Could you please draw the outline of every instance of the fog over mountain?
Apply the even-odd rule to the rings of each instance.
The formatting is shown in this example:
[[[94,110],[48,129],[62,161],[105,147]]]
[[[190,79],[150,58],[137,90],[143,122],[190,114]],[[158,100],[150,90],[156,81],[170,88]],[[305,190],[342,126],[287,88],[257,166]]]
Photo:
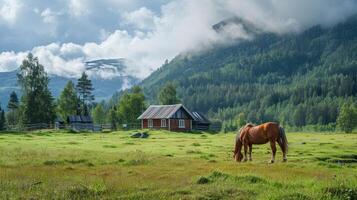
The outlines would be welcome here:
[[[109,0],[99,1],[90,0],[46,1],[38,1],[0,0],[0,32],[2,36],[0,40],[0,72],[5,72],[17,69],[28,52],[35,54],[50,74],[68,78],[78,77],[86,68],[86,62],[91,60],[124,58],[126,62],[125,74],[142,79],[162,65],[166,59],[170,60],[180,53],[206,49],[222,43],[229,43],[238,39],[250,39],[255,36],[249,35],[240,23],[225,27],[223,31],[216,32],[211,26],[223,20],[235,17],[245,20],[263,31],[276,33],[299,32],[314,25],[331,26],[357,13],[357,2],[353,0],[271,0],[264,1],[254,0],[229,0],[225,1],[205,0],[193,1],[187,0],[123,1],[113,1]],[[101,72],[95,75],[109,80],[113,75]],[[25,33],[26,37],[20,35]]]

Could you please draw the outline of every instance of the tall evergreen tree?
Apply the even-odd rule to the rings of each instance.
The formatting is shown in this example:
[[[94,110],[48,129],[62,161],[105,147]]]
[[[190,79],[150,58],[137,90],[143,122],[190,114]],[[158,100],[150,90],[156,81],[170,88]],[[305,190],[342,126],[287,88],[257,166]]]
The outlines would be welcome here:
[[[78,113],[78,107],[79,99],[78,99],[76,91],[75,86],[72,81],[68,81],[68,82],[60,95],[59,100],[58,98],[57,108],[58,112],[63,119],[70,115],[74,115]]]
[[[5,124],[6,120],[5,117],[5,111],[1,108],[1,104],[0,107],[0,131],[5,130]]]
[[[6,116],[7,120],[7,123],[10,125],[14,125],[18,124],[19,120],[18,111],[19,105],[19,101],[17,95],[15,91],[13,91],[10,95],[9,101],[7,106],[9,110],[9,111]]]
[[[19,101],[17,95],[15,91],[13,91],[10,95],[10,100],[9,98],[8,107],[7,105],[8,109],[12,110],[10,109],[17,109],[19,106]]]
[[[81,101],[81,106],[80,111],[81,109],[81,114],[85,115],[89,115],[89,107],[91,103],[94,99],[94,94],[93,96],[92,92],[94,89],[92,86],[91,80],[89,79],[87,74],[84,72],[83,72],[81,77],[78,80],[76,87],[77,91],[79,95],[80,103]]]
[[[20,71],[17,75],[18,77],[18,81],[21,86],[23,95],[21,101],[20,108],[21,106],[21,117],[23,123],[49,123],[54,121],[55,115],[55,107],[53,102],[53,98],[48,88],[49,79],[47,74],[44,70],[44,66],[39,63],[38,58],[29,53],[26,59],[22,63],[20,67]]]
[[[177,97],[176,90],[175,86],[170,82],[169,81],[160,91],[158,97],[160,104],[165,105],[176,104],[180,102],[180,101]]]

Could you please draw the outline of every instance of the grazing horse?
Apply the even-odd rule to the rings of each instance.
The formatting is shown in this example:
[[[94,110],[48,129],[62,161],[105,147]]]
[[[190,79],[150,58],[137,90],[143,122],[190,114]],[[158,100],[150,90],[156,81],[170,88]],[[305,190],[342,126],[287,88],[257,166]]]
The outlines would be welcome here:
[[[269,141],[272,151],[272,155],[270,163],[274,163],[276,151],[276,142],[278,143],[283,153],[283,161],[286,162],[287,160],[286,156],[288,148],[288,143],[284,129],[280,127],[278,123],[273,122],[269,122],[256,126],[249,123],[242,127],[237,134],[235,144],[235,148],[233,157],[237,162],[247,161],[247,151],[249,147],[249,161],[253,160],[251,156],[252,150],[252,144],[265,144]],[[244,158],[241,150],[243,145],[244,149]]]

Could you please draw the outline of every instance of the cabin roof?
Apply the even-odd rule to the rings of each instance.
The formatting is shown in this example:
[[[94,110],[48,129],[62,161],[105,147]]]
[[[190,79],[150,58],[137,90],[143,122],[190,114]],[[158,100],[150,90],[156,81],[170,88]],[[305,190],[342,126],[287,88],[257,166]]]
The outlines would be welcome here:
[[[70,123],[92,123],[93,121],[91,117],[92,116],[78,115],[72,115],[67,117],[67,121]]]
[[[181,108],[185,110],[192,119],[194,119],[194,118],[190,111],[181,104],[175,104],[173,105],[151,105],[137,118],[140,119],[166,119],[170,118]]]
[[[193,114],[194,120],[195,121],[196,121],[200,123],[210,124],[210,122],[204,115],[199,112],[195,111],[191,112],[192,116]]]

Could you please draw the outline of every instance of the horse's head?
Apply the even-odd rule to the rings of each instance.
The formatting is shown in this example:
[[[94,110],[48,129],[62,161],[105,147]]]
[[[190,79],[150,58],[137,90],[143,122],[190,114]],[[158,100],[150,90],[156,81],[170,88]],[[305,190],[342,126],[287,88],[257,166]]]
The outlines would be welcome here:
[[[238,138],[236,142],[235,149],[233,152],[233,159],[234,157],[235,161],[240,162],[241,162],[241,161],[243,158],[243,154],[241,153],[242,143],[240,139]]]
[[[243,154],[241,152],[237,152],[237,153],[233,155],[233,158],[236,160],[234,161],[241,162],[243,158]]]

